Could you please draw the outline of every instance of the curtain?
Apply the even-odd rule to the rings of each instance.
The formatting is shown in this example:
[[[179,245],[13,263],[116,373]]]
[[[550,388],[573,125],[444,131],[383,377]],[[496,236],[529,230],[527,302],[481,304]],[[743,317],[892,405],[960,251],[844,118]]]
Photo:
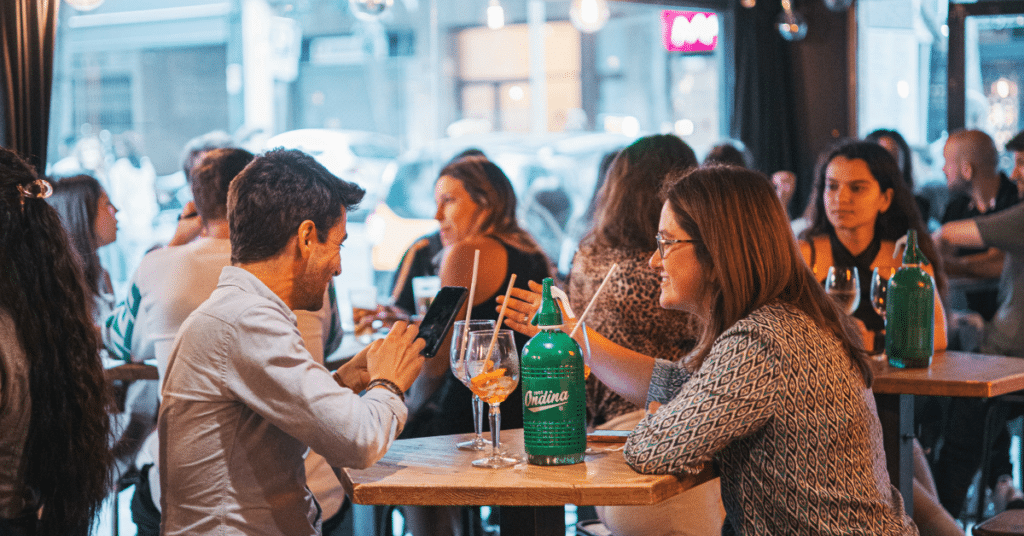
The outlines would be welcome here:
[[[59,0],[0,0],[0,31],[3,63],[0,69],[0,103],[3,109],[2,114],[3,137],[0,141],[4,146],[21,154],[42,173],[46,162],[53,68],[54,44]]]
[[[732,136],[742,141],[752,153],[755,168],[767,174],[780,170],[788,170],[800,173],[799,140],[795,115],[795,88],[792,52],[788,43],[783,40],[777,29],[776,20],[781,10],[779,1],[758,1],[754,8],[736,8],[735,64],[736,80]]]

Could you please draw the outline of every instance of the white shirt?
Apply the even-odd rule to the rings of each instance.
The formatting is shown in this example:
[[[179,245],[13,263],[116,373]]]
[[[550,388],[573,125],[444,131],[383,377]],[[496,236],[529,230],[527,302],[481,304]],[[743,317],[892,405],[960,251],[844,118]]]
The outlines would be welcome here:
[[[217,290],[183,324],[170,354],[163,384],[159,423],[163,525],[163,535],[192,534],[319,535],[319,511],[306,485],[302,458],[308,445],[335,467],[367,467],[383,456],[405,423],[408,411],[398,396],[379,388],[361,396],[337,385],[329,372],[306,352],[293,312],[265,285],[243,268],[224,267]]]
[[[160,379],[165,376],[167,357],[178,330],[189,314],[201,305],[216,288],[222,269],[230,264],[231,245],[228,239],[205,237],[184,245],[157,249],[147,254],[137,268],[124,301],[107,316],[103,332],[104,344],[112,355],[126,361],[139,362],[156,359]],[[308,351],[321,364],[324,359],[324,347],[336,347],[339,341],[331,339],[340,335],[340,326],[335,309],[325,296],[324,307],[318,311],[297,311],[298,325]],[[338,512],[344,500],[344,492],[334,473],[318,454],[311,452],[307,458],[307,475],[310,487],[324,511],[325,520]],[[157,441],[150,441],[153,448],[149,455],[155,465],[150,470],[151,493],[158,509],[160,505]]]

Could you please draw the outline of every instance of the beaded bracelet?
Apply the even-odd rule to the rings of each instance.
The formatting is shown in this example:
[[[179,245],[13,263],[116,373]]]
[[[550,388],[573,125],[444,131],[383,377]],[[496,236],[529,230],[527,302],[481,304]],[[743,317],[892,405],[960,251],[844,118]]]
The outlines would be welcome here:
[[[404,402],[404,393],[397,384],[387,379],[381,378],[370,381],[366,388],[366,391],[378,387],[386,389],[396,395]]]

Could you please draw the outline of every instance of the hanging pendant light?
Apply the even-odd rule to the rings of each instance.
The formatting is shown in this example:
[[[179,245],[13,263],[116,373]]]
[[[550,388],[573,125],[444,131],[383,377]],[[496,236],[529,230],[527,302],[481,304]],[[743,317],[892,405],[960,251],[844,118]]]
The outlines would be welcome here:
[[[799,41],[805,37],[808,29],[806,19],[798,12],[792,8],[791,0],[781,0],[781,4],[783,11],[779,16],[777,20],[777,26],[781,36],[788,41]]]
[[[493,30],[501,29],[505,23],[505,19],[503,7],[501,5],[499,0],[489,0],[489,4],[486,10],[487,27]]]
[[[102,4],[103,4],[104,0],[65,0],[66,3],[71,6],[78,11],[89,11],[93,10],[97,8]]]
[[[825,5],[830,11],[840,13],[845,12],[852,4],[852,0],[823,0]]]
[[[572,0],[569,13],[572,24],[580,31],[586,33],[593,33],[604,27],[610,17],[610,11],[606,0]]]
[[[356,18],[366,21],[371,21],[376,20],[388,9],[393,5],[393,0],[349,0],[349,4],[350,10]]]
[[[742,7],[749,9],[754,8],[756,5],[756,0],[740,0],[740,3]]]

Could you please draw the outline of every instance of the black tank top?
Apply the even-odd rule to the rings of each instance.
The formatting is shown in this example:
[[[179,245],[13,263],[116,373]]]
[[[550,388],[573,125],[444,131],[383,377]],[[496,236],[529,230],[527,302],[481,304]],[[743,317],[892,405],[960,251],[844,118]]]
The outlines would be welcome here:
[[[411,416],[408,424],[401,437],[406,438],[474,432],[471,401],[473,393],[453,376],[449,368],[445,374],[442,384],[422,410]],[[473,308],[471,318],[497,320],[497,297],[504,294],[512,274],[517,274],[515,288],[528,289],[528,281],[540,282],[549,275],[547,258],[540,252],[525,252],[500,241],[507,253],[507,266],[506,275],[497,292]],[[523,427],[521,386],[516,389],[501,405],[501,429],[514,429]],[[514,337],[520,354],[528,338],[516,332]],[[442,352],[433,359],[447,359],[448,352]],[[486,423],[483,429],[486,433],[487,427]]]
[[[876,332],[881,331],[884,327],[884,323],[880,315],[875,312],[871,304],[870,293],[873,268],[872,264],[878,255],[881,247],[881,241],[877,233],[863,252],[855,256],[842,244],[834,234],[828,234],[832,251],[833,266],[856,267],[858,271],[860,290],[860,301],[858,307],[854,312],[852,316],[862,321],[867,329]]]

